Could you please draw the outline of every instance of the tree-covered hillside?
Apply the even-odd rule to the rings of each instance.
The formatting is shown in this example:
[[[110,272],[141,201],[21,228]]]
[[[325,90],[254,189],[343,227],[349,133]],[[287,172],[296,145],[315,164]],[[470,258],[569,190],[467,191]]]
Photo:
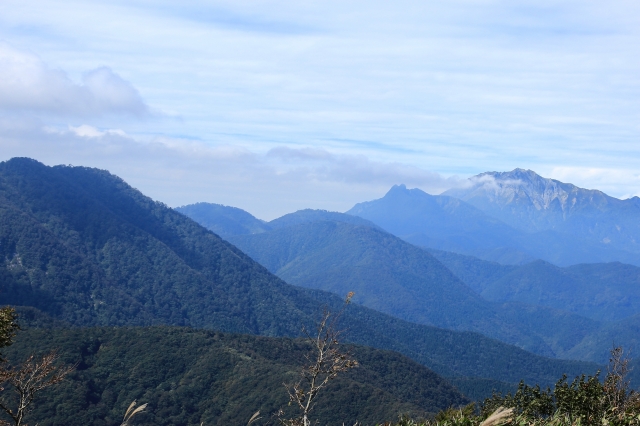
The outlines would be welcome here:
[[[324,210],[310,209],[304,209],[292,213],[286,214],[269,222],[269,226],[274,229],[286,228],[292,226],[311,223],[321,221],[330,221],[346,223],[354,225],[360,225],[380,229],[377,225],[365,219],[355,216],[337,212],[332,212]]]
[[[77,325],[135,325],[168,324],[215,328],[231,331],[271,335],[294,334],[318,303],[276,278],[233,246],[182,215],[148,198],[107,172],[94,169],[61,166],[50,168],[29,159],[16,159],[0,164],[0,255],[5,261],[0,264],[4,278],[0,301],[4,304],[33,306],[55,317]]]
[[[287,409],[288,396],[282,382],[295,382],[311,348],[305,341],[282,338],[269,338],[172,327],[126,328],[35,329],[20,333],[14,345],[3,351],[9,360],[23,360],[31,353],[57,349],[62,361],[69,364],[78,364],[76,370],[61,384],[43,394],[35,402],[36,409],[28,420],[41,425],[119,426],[127,405],[134,400],[149,404],[145,413],[136,416],[135,425],[226,425],[243,425],[259,409],[266,424],[278,424],[271,416],[280,408]],[[459,406],[469,401],[463,395],[432,371],[397,353],[358,346],[350,348],[360,366],[338,377],[320,396],[313,418],[329,424],[353,423],[357,420],[365,424],[396,419],[401,412],[421,418],[451,406]]]
[[[175,210],[185,215],[224,238],[233,235],[249,234],[263,232],[271,228],[268,224],[245,211],[239,208],[209,203],[202,202],[176,208]]]
[[[617,262],[575,265],[562,268],[540,260],[521,265],[502,265],[468,256],[435,250],[427,250],[433,255],[458,277],[486,299],[497,302],[509,302],[513,301],[561,309],[599,321],[618,321],[640,313],[640,267]]]
[[[323,303],[337,311],[343,303],[341,297],[289,285],[273,275],[235,247],[186,217],[148,198],[108,172],[80,167],[47,167],[30,159],[15,159],[0,164],[0,268],[3,275],[0,303],[34,307],[61,321],[77,326],[185,325],[225,331],[267,335],[298,336],[301,324],[312,324]],[[350,342],[398,351],[443,375],[476,377],[514,383],[524,378],[530,382],[551,383],[562,373],[573,375],[597,369],[596,365],[547,359],[474,333],[460,333],[406,322],[354,304],[343,317]]]
[[[375,309],[413,322],[438,325],[447,328],[462,328],[482,316],[488,318],[490,313],[486,303],[430,254],[387,233],[368,227],[330,221],[321,221],[296,225],[256,235],[235,236],[229,240],[272,272],[291,284],[330,291],[339,295],[350,290],[355,291],[354,301]],[[457,310],[449,309],[455,303]]]
[[[339,222],[320,221],[281,228],[259,234],[230,237],[231,241],[257,261],[291,284],[330,291],[339,295],[351,290],[357,292],[354,300],[366,306],[408,321],[453,329],[475,331],[543,355],[559,356],[600,326],[597,322],[563,311],[538,306],[506,303],[493,303],[484,299],[465,284],[440,262],[424,250],[381,230]]]

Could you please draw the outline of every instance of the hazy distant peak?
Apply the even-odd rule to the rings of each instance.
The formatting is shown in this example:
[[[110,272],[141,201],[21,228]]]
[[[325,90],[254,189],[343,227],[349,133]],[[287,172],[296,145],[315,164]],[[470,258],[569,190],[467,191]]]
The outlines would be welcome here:
[[[397,196],[420,196],[429,195],[429,194],[417,188],[412,189],[408,189],[405,184],[400,184],[398,185],[394,185],[387,193],[383,198],[387,198]]]
[[[591,190],[580,188],[574,185],[543,177],[531,170],[517,168],[508,172],[487,172],[469,178],[469,186],[463,188],[446,191],[445,194],[465,200],[469,200],[480,197],[491,203],[504,206],[513,204],[522,205],[529,205],[537,210],[558,209],[562,211],[570,210],[577,204],[583,204],[586,200],[591,204],[605,204],[613,198],[597,190]]]
[[[268,223],[271,228],[276,229],[307,223],[322,221],[342,222],[357,225],[379,228],[378,226],[367,220],[359,217],[344,213],[330,211],[317,209],[305,209],[290,213],[273,220]]]
[[[400,184],[398,185],[393,185],[390,189],[385,196],[396,194],[403,193],[408,191],[406,185],[404,184]]]
[[[240,235],[264,232],[270,229],[267,224],[244,210],[234,207],[211,203],[199,202],[199,203],[178,207],[174,209],[190,218],[224,238],[234,235]]]
[[[443,195],[452,196],[470,204],[491,216],[502,221],[515,228],[529,232],[546,231],[550,230],[590,241],[598,247],[607,246],[606,250],[623,250],[636,253],[640,252],[640,228],[638,220],[640,216],[640,199],[632,199],[622,200],[609,196],[601,191],[581,188],[575,185],[543,177],[531,170],[515,169],[508,172],[487,172],[469,178],[467,186],[448,190]],[[625,255],[624,260],[635,264],[637,260],[631,260]],[[616,258],[607,254],[607,259],[611,260]]]

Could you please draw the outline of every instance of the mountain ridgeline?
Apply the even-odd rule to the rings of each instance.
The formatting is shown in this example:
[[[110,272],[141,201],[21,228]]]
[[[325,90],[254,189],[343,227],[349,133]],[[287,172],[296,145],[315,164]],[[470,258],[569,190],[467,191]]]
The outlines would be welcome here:
[[[355,301],[371,308],[414,323],[427,324],[450,329],[475,331],[543,355],[554,356],[560,355],[588,333],[597,329],[597,324],[585,318],[543,307],[525,310],[507,303],[496,304],[486,300],[475,292],[428,252],[381,230],[334,221],[318,221],[279,229],[259,234],[231,237],[230,241],[281,278],[292,284],[342,294],[350,289],[356,292]]]
[[[299,336],[301,326],[313,324],[322,305],[338,311],[343,304],[342,299],[327,292],[297,287],[287,284],[232,245],[185,216],[144,196],[117,177],[101,170],[67,166],[48,167],[29,159],[14,159],[0,164],[0,275],[2,279],[0,303],[24,306],[28,314],[42,324],[48,315],[57,324],[62,322],[74,326],[124,326],[177,325],[270,336]],[[592,373],[598,368],[595,364],[544,358],[475,333],[451,331],[407,322],[353,303],[344,315],[342,325],[349,330],[349,342],[397,351],[442,375],[468,379],[465,384],[486,386],[487,380],[515,383],[521,379],[546,385],[552,383],[562,374]]]
[[[259,234],[229,237],[231,241],[257,261],[289,283],[341,294],[350,289],[356,290],[355,302],[408,321],[453,329],[475,331],[542,355],[606,362],[611,343],[619,339],[595,338],[607,330],[606,336],[615,337],[616,332],[628,335],[625,345],[634,347],[640,343],[637,337],[633,337],[633,319],[640,311],[638,283],[640,268],[618,263],[581,265],[561,268],[542,261],[536,261],[523,265],[504,265],[454,253],[421,249],[381,230],[334,221],[324,220],[269,231]]]
[[[610,322],[622,320],[640,313],[640,267],[617,262],[573,265],[566,267],[560,267],[541,260],[537,260],[523,265],[504,265],[450,252],[429,249],[428,251],[457,276],[485,299],[496,302],[520,302],[532,305],[540,305],[556,309],[561,309],[596,320]]]
[[[443,194],[463,200],[488,214],[501,220],[514,228],[530,232],[546,231],[551,230],[579,237],[609,247],[627,251],[640,255],[640,197],[634,197],[624,200],[611,197],[600,191],[580,188],[574,185],[542,177],[530,170],[516,169],[510,172],[488,172],[469,178],[469,186],[449,190]]]
[[[458,198],[447,195],[430,195],[418,189],[407,189],[404,185],[395,186],[381,199],[360,203],[347,212],[371,221],[385,230],[414,244],[430,248],[466,254],[501,263],[520,264],[540,259],[562,266],[575,264],[617,261],[640,266],[640,252],[631,244],[617,244],[614,239],[608,237],[600,238],[599,233],[579,232],[579,227],[566,226],[541,229],[521,226],[517,228],[502,220],[506,212],[496,216],[494,209],[481,209]],[[626,207],[610,215],[626,215],[632,217],[640,217],[640,209],[634,210],[638,203],[634,200],[617,200]],[[590,214],[576,212],[575,216],[590,224]],[[636,237],[634,226],[628,225],[630,238],[640,238],[640,232]]]
[[[189,217],[203,226],[209,229],[221,237],[226,238],[232,235],[240,235],[258,233],[270,230],[271,226],[247,212],[241,209],[217,204],[207,203],[197,203],[190,205],[176,208],[175,210]]]

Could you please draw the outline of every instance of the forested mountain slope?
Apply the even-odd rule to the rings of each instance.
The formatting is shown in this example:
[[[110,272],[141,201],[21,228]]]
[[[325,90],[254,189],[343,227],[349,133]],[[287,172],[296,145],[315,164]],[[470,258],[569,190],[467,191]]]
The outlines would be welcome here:
[[[487,316],[491,313],[482,299],[427,252],[409,244],[390,234],[369,227],[323,220],[279,229],[258,235],[235,236],[230,240],[251,257],[288,282],[300,286],[325,290],[341,295],[347,289],[357,292],[353,300],[367,306],[414,322],[440,325],[446,328],[466,326],[480,316]],[[456,310],[449,309],[456,304]]]
[[[565,312],[542,307],[514,305],[507,303],[492,303],[482,298],[429,253],[386,232],[368,227],[330,221],[320,221],[273,230],[259,234],[232,237],[231,241],[256,260],[289,283],[305,287],[326,290],[340,295],[349,289],[356,291],[354,300],[366,306],[408,321],[453,329],[475,331],[524,348],[540,354],[560,356],[588,334],[598,329],[599,324],[594,321]]]
[[[523,265],[504,265],[454,253],[435,250],[427,250],[458,277],[486,299],[497,302],[514,301],[564,310],[599,321],[618,321],[640,313],[640,267],[617,262],[590,264],[581,264],[565,267],[559,267],[540,260]]]
[[[203,202],[175,208],[175,210],[187,216],[218,235],[224,238],[233,235],[249,234],[263,232],[272,228],[265,222],[256,218],[249,213],[239,208]]]
[[[182,215],[144,196],[108,172],[88,168],[59,166],[51,168],[29,159],[16,159],[0,164],[0,255],[4,260],[0,266],[5,277],[0,295],[1,303],[33,306],[55,317],[77,325],[148,325],[161,323],[215,328],[231,331],[271,335],[294,334],[318,303],[276,278],[233,246]]]
[[[335,310],[343,304],[338,296],[287,285],[232,245],[181,214],[147,198],[118,178],[102,170],[65,166],[47,167],[31,159],[14,159],[0,164],[0,260],[0,272],[3,276],[0,304],[26,305],[40,309],[56,319],[80,326],[101,325],[118,326],[166,324],[209,328],[223,331],[270,335],[298,336],[301,324],[312,324],[322,303]],[[461,333],[408,323],[357,305],[351,305],[344,318],[350,341],[380,348],[396,350],[444,375],[488,378],[512,383],[521,380],[549,384],[563,373],[574,375],[597,369],[593,364],[552,360],[537,356],[474,333]]]
[[[272,338],[170,327],[31,330],[20,333],[15,344],[4,351],[10,360],[23,360],[31,353],[56,349],[64,362],[79,365],[68,379],[37,400],[30,422],[45,425],[120,425],[124,411],[130,402],[149,403],[146,413],[136,417],[135,425],[194,425],[203,422],[207,425],[243,425],[259,409],[266,420],[280,408],[287,409],[288,396],[282,383],[295,381],[311,347],[300,339]],[[400,413],[410,413],[415,417],[423,417],[449,407],[468,403],[467,399],[437,374],[398,353],[357,346],[350,349],[359,366],[337,378],[321,395],[312,419],[320,418],[331,424],[360,421],[367,424],[396,419]]]

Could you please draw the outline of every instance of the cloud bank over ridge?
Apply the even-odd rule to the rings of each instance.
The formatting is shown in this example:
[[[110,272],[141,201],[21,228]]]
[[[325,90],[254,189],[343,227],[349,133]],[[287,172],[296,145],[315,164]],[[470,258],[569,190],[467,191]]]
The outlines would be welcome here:
[[[382,196],[392,185],[402,183],[433,193],[439,193],[453,186],[464,184],[465,180],[457,177],[445,177],[437,173],[400,163],[373,161],[362,155],[335,154],[323,149],[280,146],[263,153],[231,146],[212,147],[202,142],[158,137],[142,141],[127,134],[120,129],[100,129],[87,125],[58,129],[43,126],[38,128],[38,121],[28,120],[7,122],[0,120],[0,144],[3,148],[1,161],[16,156],[29,156],[50,165],[61,164],[73,164],[108,169],[153,198],[173,206],[205,201],[225,204],[243,208],[264,219],[271,219],[302,208],[316,208],[345,211],[358,202]]]

